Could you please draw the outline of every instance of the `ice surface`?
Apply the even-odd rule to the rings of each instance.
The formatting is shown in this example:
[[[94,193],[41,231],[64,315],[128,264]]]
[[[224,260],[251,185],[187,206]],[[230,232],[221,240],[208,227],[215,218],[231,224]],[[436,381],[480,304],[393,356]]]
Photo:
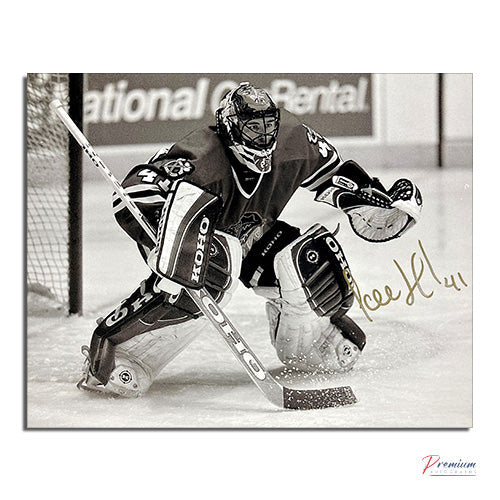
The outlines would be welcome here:
[[[67,318],[58,314],[29,316],[27,320],[26,363],[26,421],[28,428],[415,428],[471,427],[472,423],[472,171],[465,169],[439,169],[431,167],[420,170],[382,170],[375,173],[387,187],[399,177],[408,177],[416,182],[423,194],[424,209],[421,221],[401,239],[382,244],[371,244],[356,237],[352,232],[345,216],[325,205],[313,202],[308,192],[299,192],[286,209],[282,218],[305,229],[317,221],[334,230],[340,222],[339,238],[362,296],[379,289],[383,302],[387,301],[386,286],[401,297],[372,311],[355,303],[349,315],[367,332],[367,345],[355,369],[347,374],[331,376],[293,373],[282,367],[270,344],[262,299],[241,286],[226,311],[268,370],[289,387],[321,387],[351,385],[359,401],[356,405],[334,409],[302,411],[281,410],[272,406],[253,384],[216,333],[207,324],[198,338],[165,369],[146,395],[135,401],[80,392],[75,387],[83,360],[79,347],[89,342],[96,318],[106,314],[134,289],[149,272],[138,256],[134,245],[113,221],[110,205],[111,194],[105,182],[89,182],[84,187],[84,316]],[[423,269],[420,285],[411,296],[400,266],[410,285],[415,282],[411,270],[412,258],[417,275]],[[374,308],[375,302],[371,298],[367,303]]]

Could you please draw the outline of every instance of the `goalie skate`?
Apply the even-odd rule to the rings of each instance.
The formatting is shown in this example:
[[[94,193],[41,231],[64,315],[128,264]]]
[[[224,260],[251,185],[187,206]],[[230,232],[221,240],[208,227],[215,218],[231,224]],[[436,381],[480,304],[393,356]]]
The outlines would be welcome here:
[[[90,352],[88,346],[84,345],[81,349],[81,351],[85,358],[84,363],[82,369],[82,375],[80,379],[77,384],[77,389],[93,392],[106,393],[104,386],[100,381],[91,374],[90,369]]]

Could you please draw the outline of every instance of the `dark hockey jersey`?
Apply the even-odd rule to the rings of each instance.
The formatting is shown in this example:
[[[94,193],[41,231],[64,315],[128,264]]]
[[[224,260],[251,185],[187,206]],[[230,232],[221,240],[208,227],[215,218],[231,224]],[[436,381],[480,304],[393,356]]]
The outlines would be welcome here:
[[[282,110],[277,145],[272,157],[272,169],[266,173],[257,173],[242,166],[223,145],[213,126],[196,130],[172,146],[159,151],[148,163],[136,166],[128,174],[122,184],[153,226],[157,226],[167,189],[173,184],[181,180],[189,182],[221,197],[224,205],[216,228],[241,239],[244,255],[261,236],[278,218],[295,191],[301,187],[320,193],[342,163],[339,152],[320,135],[301,123],[291,114]],[[127,233],[140,244],[151,247],[151,242],[120,200],[115,196],[114,209],[117,220]]]

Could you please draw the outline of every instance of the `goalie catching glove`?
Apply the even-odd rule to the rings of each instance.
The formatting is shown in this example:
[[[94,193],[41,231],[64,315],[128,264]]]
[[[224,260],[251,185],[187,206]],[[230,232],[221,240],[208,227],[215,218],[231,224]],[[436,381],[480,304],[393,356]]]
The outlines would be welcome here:
[[[382,242],[391,240],[402,235],[419,220],[422,208],[422,197],[420,191],[409,179],[398,179],[387,192],[383,186],[377,178],[372,178],[358,165],[351,159],[342,165],[331,179],[331,184],[321,191],[316,197],[317,201],[325,202],[343,210],[347,215],[352,228],[357,235],[370,242]]]

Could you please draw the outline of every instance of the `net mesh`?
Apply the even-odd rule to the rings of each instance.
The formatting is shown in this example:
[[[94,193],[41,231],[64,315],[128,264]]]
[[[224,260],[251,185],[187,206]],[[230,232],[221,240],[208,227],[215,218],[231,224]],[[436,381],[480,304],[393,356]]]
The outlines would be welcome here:
[[[27,75],[26,151],[27,155],[27,236],[26,247],[27,261],[26,265],[28,291],[43,296],[64,308],[68,306],[69,284],[68,225],[69,139],[67,130],[49,108],[50,101],[57,98],[67,107],[69,102],[69,74],[47,74],[33,73]]]

